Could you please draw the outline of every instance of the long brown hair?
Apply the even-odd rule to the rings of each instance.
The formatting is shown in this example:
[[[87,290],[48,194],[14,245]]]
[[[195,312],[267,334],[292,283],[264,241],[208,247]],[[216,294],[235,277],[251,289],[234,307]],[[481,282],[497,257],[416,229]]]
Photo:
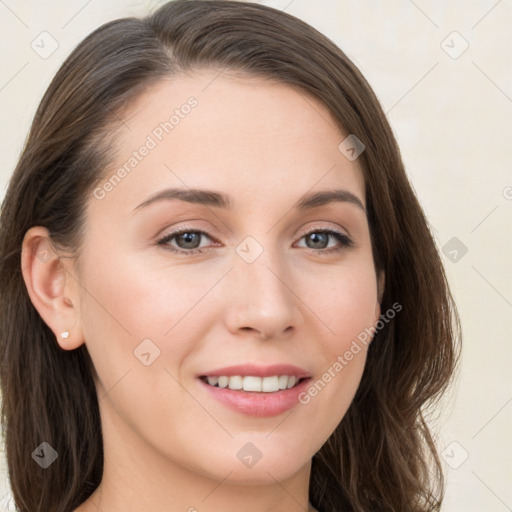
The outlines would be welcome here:
[[[459,355],[460,327],[458,315],[429,225],[406,175],[397,144],[376,96],[358,69],[334,43],[307,24],[287,13],[256,3],[213,0],[177,0],[166,4],[145,18],[125,18],[105,23],[82,41],[62,65],[42,98],[4,200],[0,220],[0,343],[2,402],[2,420],[11,488],[17,509],[23,512],[69,512],[85,501],[101,481],[103,465],[102,433],[92,363],[85,344],[72,351],[62,350],[30,301],[19,266],[24,233],[36,224],[48,228],[54,244],[78,256],[83,240],[84,211],[92,190],[112,158],[107,138],[120,111],[157,80],[188,70],[204,68],[228,69],[277,80],[324,102],[344,132],[356,135],[366,147],[359,160],[364,176],[367,211],[376,270],[386,272],[381,308],[384,312],[398,302],[403,308],[375,334],[358,391],[346,415],[324,445],[313,457],[310,484],[310,502],[322,512],[349,511],[439,511],[444,489],[442,466],[426,418],[427,407],[434,406],[452,378]],[[30,454],[45,440],[58,452],[58,462],[45,470],[34,463]]]

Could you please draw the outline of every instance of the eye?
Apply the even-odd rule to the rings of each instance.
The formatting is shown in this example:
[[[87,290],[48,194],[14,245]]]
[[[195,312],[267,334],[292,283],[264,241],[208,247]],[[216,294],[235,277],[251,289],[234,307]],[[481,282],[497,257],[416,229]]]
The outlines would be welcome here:
[[[190,255],[204,252],[205,246],[201,246],[201,242],[203,238],[215,240],[202,230],[190,229],[182,229],[171,233],[158,240],[157,245],[162,246],[167,250],[179,254]],[[311,243],[305,247],[316,252],[325,253],[339,252],[353,245],[353,241],[346,235],[335,230],[323,229],[313,229],[301,237],[300,240],[305,239]],[[329,247],[330,238],[338,241],[338,245]],[[175,240],[176,245],[171,244]]]
[[[319,249],[322,252],[327,253],[343,251],[344,249],[353,245],[353,241],[346,235],[335,230],[323,229],[314,229],[305,234],[301,239],[306,239],[306,244],[311,243],[306,247],[313,250]],[[329,239],[334,239],[338,241],[339,245],[329,248]]]
[[[200,230],[184,229],[169,234],[158,240],[157,244],[165,247],[166,249],[176,253],[187,254],[203,253],[203,249],[199,245],[202,237],[205,237],[211,240],[211,237],[205,232]],[[174,238],[176,241],[177,247],[169,244]]]

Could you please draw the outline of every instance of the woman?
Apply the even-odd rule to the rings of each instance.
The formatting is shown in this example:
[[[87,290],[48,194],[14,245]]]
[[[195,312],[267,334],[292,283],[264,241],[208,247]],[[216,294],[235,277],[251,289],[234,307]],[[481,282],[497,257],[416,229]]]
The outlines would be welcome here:
[[[143,19],[127,18],[107,23],[88,36],[63,63],[42,99],[2,206],[0,290],[3,415],[9,473],[15,503],[20,511],[243,511],[424,511],[441,509],[444,475],[424,414],[447,387],[456,366],[461,326],[426,218],[407,179],[396,142],[373,91],[352,62],[328,39],[295,17],[259,4],[217,1],[176,0]]]

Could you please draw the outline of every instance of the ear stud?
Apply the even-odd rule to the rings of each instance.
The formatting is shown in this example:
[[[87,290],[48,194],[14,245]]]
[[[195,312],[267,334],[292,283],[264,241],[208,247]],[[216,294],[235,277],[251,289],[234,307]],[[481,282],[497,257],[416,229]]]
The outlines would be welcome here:
[[[69,336],[69,332],[67,331],[65,331],[61,333],[61,337],[64,339],[67,339]]]

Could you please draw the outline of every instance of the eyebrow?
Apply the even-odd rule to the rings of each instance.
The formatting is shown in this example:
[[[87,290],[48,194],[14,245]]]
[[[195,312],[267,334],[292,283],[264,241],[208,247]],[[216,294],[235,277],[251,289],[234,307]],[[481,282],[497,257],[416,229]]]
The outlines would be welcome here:
[[[179,200],[195,204],[227,209],[232,209],[234,204],[231,198],[225,194],[209,190],[199,189],[191,189],[169,188],[161,191],[151,196],[136,207],[133,212],[156,202],[164,200]],[[366,210],[361,200],[350,191],[343,189],[312,192],[305,195],[294,205],[294,208],[300,210],[306,210],[329,204],[335,202],[343,202],[355,205],[361,209],[366,215]]]

